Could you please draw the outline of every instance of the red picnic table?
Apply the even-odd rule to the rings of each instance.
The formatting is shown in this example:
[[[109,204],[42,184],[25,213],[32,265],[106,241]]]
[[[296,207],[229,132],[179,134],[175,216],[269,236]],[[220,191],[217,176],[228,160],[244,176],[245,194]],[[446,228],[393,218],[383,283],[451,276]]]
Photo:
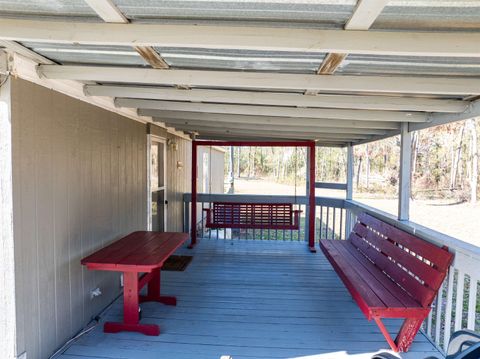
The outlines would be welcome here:
[[[92,270],[103,270],[123,272],[124,284],[124,317],[123,322],[106,322],[104,326],[104,333],[116,333],[122,331],[131,331],[138,332],[148,335],[160,335],[159,326],[154,324],[139,324],[139,302],[156,301],[168,305],[176,305],[176,297],[160,295],[160,286],[161,268],[166,259],[178,249],[188,238],[188,234],[184,233],[138,231],[130,234],[86,257],[81,260],[81,264]],[[147,296],[140,296],[139,292],[148,283]],[[139,273],[144,273],[140,278]]]

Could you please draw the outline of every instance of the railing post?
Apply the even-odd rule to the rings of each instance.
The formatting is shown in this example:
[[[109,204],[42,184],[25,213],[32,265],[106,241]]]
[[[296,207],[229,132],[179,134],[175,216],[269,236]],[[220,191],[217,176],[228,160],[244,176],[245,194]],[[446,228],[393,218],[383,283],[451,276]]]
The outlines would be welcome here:
[[[350,144],[348,144],[347,149],[347,169],[346,173],[347,177],[346,180],[347,184],[346,195],[346,200],[353,200],[353,171],[354,163],[353,146]],[[347,209],[346,212],[346,220],[345,231],[347,239],[352,229],[352,215],[351,210]]]
[[[316,163],[315,157],[316,145],[314,141],[312,141],[309,146],[309,154],[307,164],[308,172],[309,176],[308,185],[308,191],[307,193],[309,197],[308,214],[308,238],[309,248],[311,252],[316,252],[315,245],[315,223],[316,219],[315,186],[315,171]]]
[[[401,124],[401,137],[400,160],[399,187],[398,219],[401,221],[409,221],[409,206],[411,187],[411,134],[408,129],[408,123],[405,122]]]
[[[194,139],[192,142],[192,162],[191,193],[191,229],[190,227],[191,233],[191,243],[189,248],[193,248],[196,244],[197,238],[196,224],[197,216],[197,144]]]
[[[310,186],[309,188],[310,179],[309,175],[310,171],[310,151],[308,148],[307,152],[306,169],[306,186],[305,190],[306,196],[305,211],[304,234],[304,238],[305,242],[309,242],[309,224],[308,226],[309,220],[309,192]]]

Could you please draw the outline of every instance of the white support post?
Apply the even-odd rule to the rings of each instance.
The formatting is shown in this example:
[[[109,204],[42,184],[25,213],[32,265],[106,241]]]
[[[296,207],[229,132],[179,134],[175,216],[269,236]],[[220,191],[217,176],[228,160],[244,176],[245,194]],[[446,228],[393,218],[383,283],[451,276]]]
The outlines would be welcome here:
[[[0,76],[0,83],[4,82],[0,87],[0,348],[2,348],[2,358],[11,359],[16,358],[16,329],[15,296],[14,248],[13,225],[13,207],[12,152],[12,139],[10,103],[10,79],[5,80],[3,76]]]
[[[350,143],[347,147],[347,169],[346,173],[347,175],[347,179],[346,177],[347,182],[346,199],[348,200],[352,200],[353,196],[353,163],[354,165],[353,147]]]
[[[401,123],[401,137],[400,160],[399,187],[399,196],[398,219],[401,221],[409,221],[409,205],[411,189],[411,133],[409,132],[408,123]]]
[[[350,144],[348,144],[347,149],[347,160],[346,181],[347,185],[346,194],[346,200],[353,200],[353,173],[354,173],[353,169],[354,165],[353,146]],[[345,225],[346,237],[347,239],[352,228],[352,215],[350,210],[346,210],[346,221]]]

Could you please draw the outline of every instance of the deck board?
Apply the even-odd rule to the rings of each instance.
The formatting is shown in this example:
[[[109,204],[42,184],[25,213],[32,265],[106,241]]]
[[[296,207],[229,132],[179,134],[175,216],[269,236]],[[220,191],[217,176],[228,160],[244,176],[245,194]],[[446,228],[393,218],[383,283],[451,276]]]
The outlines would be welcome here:
[[[174,307],[153,303],[142,303],[142,322],[160,324],[161,334],[157,337],[149,337],[136,333],[104,334],[100,325],[71,345],[60,358],[64,359],[83,358],[125,358],[129,359],[172,358],[219,358],[223,355],[230,355],[234,358],[302,358],[306,359],[341,358],[371,358],[372,354],[380,350],[386,350],[388,346],[376,325],[367,321],[321,252],[310,254],[305,243],[289,242],[203,240],[194,250],[180,249],[178,253],[194,254],[194,259],[185,272],[162,272],[162,290],[165,295],[177,295],[178,305]],[[442,356],[423,334],[419,332],[408,354],[403,352],[400,357],[406,359],[421,358],[431,355]],[[119,298],[101,320],[119,320],[122,315],[122,302]],[[386,325],[392,332],[399,329],[400,320],[385,320]]]

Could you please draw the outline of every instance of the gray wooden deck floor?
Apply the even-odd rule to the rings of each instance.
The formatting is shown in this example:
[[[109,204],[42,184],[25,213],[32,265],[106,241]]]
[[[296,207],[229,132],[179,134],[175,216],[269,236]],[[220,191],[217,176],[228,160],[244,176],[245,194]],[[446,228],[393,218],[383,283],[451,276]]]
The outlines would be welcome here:
[[[70,346],[60,358],[65,359],[91,358],[95,359],[104,358],[150,359],[157,358],[219,358],[223,355],[229,355],[235,358],[370,358],[373,353],[388,347],[376,325],[366,320],[321,252],[314,254],[308,254],[305,243],[256,241],[226,241],[205,239],[193,250],[181,249],[180,252],[194,254],[194,259],[185,272],[163,272],[162,277],[163,294],[176,294],[178,301],[177,308],[154,303],[142,303],[143,323],[159,323],[162,333],[156,338],[133,333],[104,334],[99,326]],[[441,356],[423,334],[419,333],[410,351],[399,356],[406,359],[421,358],[431,355]],[[105,320],[120,320],[122,315],[122,303],[119,299],[106,313]],[[400,323],[396,321],[386,321],[390,330],[397,329]]]

